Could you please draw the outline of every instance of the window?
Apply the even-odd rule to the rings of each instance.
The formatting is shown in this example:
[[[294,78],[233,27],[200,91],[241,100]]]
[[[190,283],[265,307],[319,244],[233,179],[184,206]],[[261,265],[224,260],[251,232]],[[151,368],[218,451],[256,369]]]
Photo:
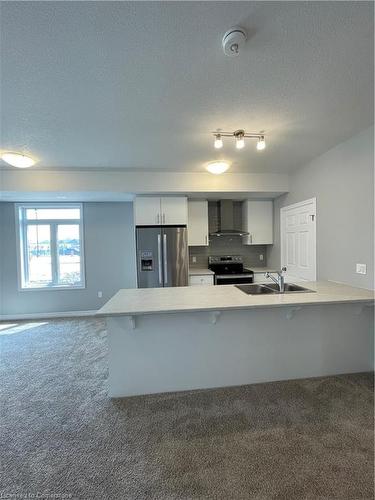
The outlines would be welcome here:
[[[84,288],[84,283],[82,212],[82,204],[69,204],[37,205],[23,204],[17,206],[17,218],[19,225],[20,275],[21,289],[40,288]]]

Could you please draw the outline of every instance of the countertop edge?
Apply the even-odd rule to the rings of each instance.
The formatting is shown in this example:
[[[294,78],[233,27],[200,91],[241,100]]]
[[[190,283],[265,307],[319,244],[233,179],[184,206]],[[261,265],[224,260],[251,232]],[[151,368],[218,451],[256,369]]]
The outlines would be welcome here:
[[[295,302],[272,304],[253,304],[234,306],[207,307],[186,309],[164,309],[136,312],[126,311],[128,312],[96,312],[94,316],[97,317],[124,316],[137,316],[157,314],[191,313],[196,312],[230,311],[267,308],[298,307],[326,305],[345,304],[368,304],[374,307],[375,299],[352,299],[338,298],[336,299],[329,299],[318,301]]]
[[[210,275],[210,276],[215,274],[212,270],[204,268],[189,268],[189,276],[200,275]]]

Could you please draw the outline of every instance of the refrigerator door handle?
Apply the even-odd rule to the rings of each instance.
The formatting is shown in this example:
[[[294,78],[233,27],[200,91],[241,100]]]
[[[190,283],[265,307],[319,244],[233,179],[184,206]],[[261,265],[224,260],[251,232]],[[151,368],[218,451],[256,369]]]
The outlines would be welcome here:
[[[162,271],[162,266],[161,253],[162,255],[161,248],[161,236],[159,233],[157,237],[158,239],[158,266],[159,284],[161,285],[163,284]]]
[[[167,235],[165,234],[163,234],[163,249],[164,267],[164,286],[167,284],[168,280],[168,268],[167,249]]]

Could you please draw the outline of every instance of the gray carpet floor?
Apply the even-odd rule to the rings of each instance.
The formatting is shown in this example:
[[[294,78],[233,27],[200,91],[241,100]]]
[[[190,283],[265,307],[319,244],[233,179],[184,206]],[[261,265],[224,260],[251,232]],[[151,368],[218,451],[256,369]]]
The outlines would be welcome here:
[[[254,385],[231,388],[110,400],[106,395],[107,367],[106,335],[104,323],[97,320],[73,320],[53,322],[10,334],[1,329],[1,449],[2,479],[0,498],[30,498],[22,495],[39,494],[39,498],[106,499],[254,499],[258,500],[279,499],[373,499],[373,377],[371,373]]]

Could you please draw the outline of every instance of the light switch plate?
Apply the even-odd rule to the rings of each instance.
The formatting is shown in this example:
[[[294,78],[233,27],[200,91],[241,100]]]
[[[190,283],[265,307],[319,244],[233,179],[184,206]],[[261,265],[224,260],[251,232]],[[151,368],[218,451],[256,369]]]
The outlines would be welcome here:
[[[264,255],[262,254],[259,255],[259,260],[262,261],[264,260]]]
[[[364,276],[367,272],[367,268],[366,264],[361,264],[357,263],[356,266],[356,273],[359,274],[364,274]]]
[[[196,263],[197,261],[197,259],[194,255],[192,258],[192,263]]]

